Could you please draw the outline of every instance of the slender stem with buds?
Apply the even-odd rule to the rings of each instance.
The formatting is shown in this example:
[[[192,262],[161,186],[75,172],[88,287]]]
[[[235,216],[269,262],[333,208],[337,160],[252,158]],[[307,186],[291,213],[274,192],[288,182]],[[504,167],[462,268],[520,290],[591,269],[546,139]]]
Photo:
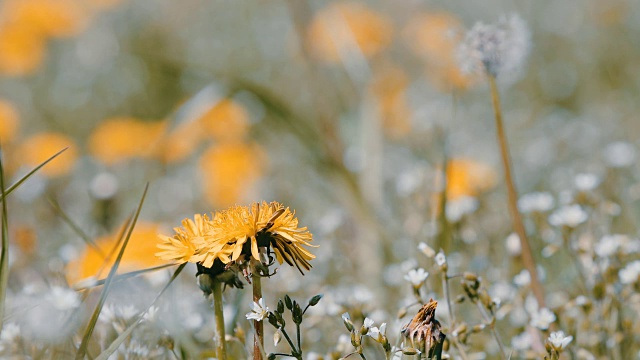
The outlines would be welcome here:
[[[514,230],[520,239],[521,245],[522,259],[525,267],[530,274],[532,290],[540,308],[545,306],[543,287],[537,275],[536,265],[530,244],[528,240],[521,216],[517,206],[518,197],[511,170],[511,162],[507,140],[504,129],[500,104],[500,100],[495,77],[487,75],[491,91],[493,108],[494,107],[497,135],[504,171],[505,181],[507,188],[508,206],[512,221]]]
[[[507,359],[505,347],[500,335],[495,328],[495,319],[492,319],[493,315],[490,317],[481,303],[477,301],[475,301],[476,304],[485,321],[489,327],[495,339],[498,344],[503,359]]]
[[[447,303],[449,316],[451,323],[450,329],[453,329],[455,325],[455,320],[453,308],[453,303],[451,299],[449,287],[449,277],[446,271],[442,271],[442,279],[444,294]],[[467,356],[466,352],[458,340],[456,336],[452,336],[452,342],[457,349],[461,358],[464,360],[468,360],[468,356]]]
[[[254,340],[254,349],[253,360],[262,360],[262,354],[264,347],[264,329],[262,321],[254,320],[254,327],[255,331]],[[262,297],[261,280],[260,276],[255,270],[254,273],[256,276],[252,277],[253,291],[253,301],[257,304]]]
[[[222,284],[218,281],[213,280],[212,284],[212,288],[214,308],[216,325],[217,334],[216,349],[216,355],[218,359],[222,360],[226,360],[225,328],[223,313],[222,294]]]

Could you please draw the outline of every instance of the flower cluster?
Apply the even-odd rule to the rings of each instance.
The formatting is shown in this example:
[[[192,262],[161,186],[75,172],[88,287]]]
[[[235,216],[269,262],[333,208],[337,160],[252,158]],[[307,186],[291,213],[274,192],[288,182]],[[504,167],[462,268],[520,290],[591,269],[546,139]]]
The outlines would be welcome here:
[[[220,274],[229,264],[248,261],[252,258],[261,261],[259,248],[266,248],[269,255],[272,248],[279,263],[287,262],[291,266],[296,266],[300,272],[311,269],[309,261],[316,257],[303,247],[311,245],[312,235],[306,227],[298,227],[298,222],[294,212],[277,202],[254,203],[250,206],[235,206],[215,214],[211,220],[207,215],[195,215],[193,220],[189,219],[183,220],[182,227],[176,228],[173,236],[159,235],[160,243],[157,247],[162,250],[155,255],[163,259],[179,263],[193,262],[209,270],[213,269]]]

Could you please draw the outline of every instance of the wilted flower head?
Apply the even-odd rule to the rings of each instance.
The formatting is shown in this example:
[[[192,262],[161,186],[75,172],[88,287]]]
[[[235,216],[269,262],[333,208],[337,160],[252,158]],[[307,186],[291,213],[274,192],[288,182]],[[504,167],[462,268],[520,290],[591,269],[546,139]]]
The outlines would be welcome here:
[[[485,24],[481,22],[476,23],[466,34],[463,42],[459,45],[457,55],[461,70],[466,73],[480,73],[495,77],[506,75],[518,75],[529,54],[531,46],[530,33],[526,24],[522,18],[514,13],[500,18],[496,24]]]
[[[441,325],[435,318],[435,313],[437,305],[437,301],[430,299],[430,301],[422,307],[410,322],[402,329],[402,333],[412,345],[413,347],[430,354],[437,346],[443,342],[446,336],[445,334],[441,332]]]

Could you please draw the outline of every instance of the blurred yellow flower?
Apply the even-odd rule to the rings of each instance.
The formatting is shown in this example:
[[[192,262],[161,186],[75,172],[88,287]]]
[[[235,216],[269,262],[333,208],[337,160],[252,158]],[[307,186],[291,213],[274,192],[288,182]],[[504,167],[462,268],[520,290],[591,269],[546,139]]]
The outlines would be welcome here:
[[[113,234],[97,239],[96,244],[100,252],[91,247],[87,246],[85,250],[79,257],[67,264],[66,269],[66,273],[67,281],[72,285],[89,278],[97,279],[101,279],[106,277],[115,261],[119,249],[118,244],[118,234]],[[153,255],[156,252],[157,238],[160,228],[159,224],[143,222],[138,222],[133,231],[118,268],[118,273],[122,273],[139,270],[164,264],[165,263]]]
[[[433,12],[431,13],[423,13],[411,19],[404,31],[406,41],[413,51],[426,61],[427,76],[440,88],[446,91],[453,89],[464,89],[470,86],[475,79],[471,76],[464,75],[459,68],[456,58],[456,49],[463,36],[463,28],[459,19],[447,12]]]
[[[330,4],[315,15],[308,30],[308,40],[315,56],[324,61],[335,63],[341,62],[341,55],[353,51],[358,51],[367,57],[373,56],[383,50],[391,43],[393,28],[389,20],[379,13],[369,8],[365,4],[354,2],[338,2]],[[353,49],[355,45],[359,49]]]
[[[394,139],[398,139],[410,133],[411,129],[411,111],[407,100],[405,94],[408,83],[407,77],[403,71],[394,67],[385,67],[383,70],[376,73],[371,84],[371,90],[377,100],[378,110],[381,117],[384,130],[386,135]]]
[[[162,122],[153,122],[143,121],[133,118],[123,117],[121,118],[112,118],[101,122],[90,136],[88,145],[90,154],[105,164],[110,165],[136,157],[145,157],[153,155],[163,133],[165,124]]]
[[[17,111],[13,105],[9,102],[5,100],[0,100],[0,144],[5,144],[13,141],[18,133],[19,127],[19,116]]]
[[[17,154],[22,164],[34,167],[40,164],[67,146],[67,150],[42,168],[38,173],[52,177],[64,175],[70,172],[75,164],[78,156],[75,144],[71,138],[59,133],[48,132],[46,133],[40,133],[30,137],[20,144]]]
[[[157,151],[157,155],[164,163],[173,163],[181,161],[185,159],[190,155],[198,148],[205,137],[203,133],[201,124],[197,121],[190,121],[184,124],[180,124],[162,137],[159,146],[156,147]]]
[[[302,268],[309,271],[311,266],[308,262],[316,257],[302,246],[311,246],[312,234],[304,227],[298,227],[298,220],[290,209],[277,202],[263,203],[253,203],[250,207],[242,206],[234,206],[216,214],[212,222],[213,237],[210,244],[223,244],[232,250],[231,261],[238,261],[242,255],[248,256],[260,261],[259,247],[272,248],[279,263],[287,262],[291,266],[296,266],[302,274]]]
[[[241,201],[261,175],[264,167],[264,154],[256,144],[236,143],[222,143],[213,145],[203,153],[199,163],[199,167],[206,200],[215,207],[226,207]]]
[[[487,164],[469,159],[459,158],[449,160],[447,167],[447,198],[453,200],[465,196],[476,196],[481,193],[490,189],[496,185],[497,181],[497,175],[495,170]]]
[[[230,99],[223,99],[206,112],[199,120],[202,125],[203,129],[210,137],[219,142],[228,141],[237,141],[244,138],[249,128],[249,115],[242,105]]]
[[[84,29],[88,21],[88,14],[82,7],[80,2],[72,0],[8,0],[3,10],[5,14],[5,18],[12,22],[20,23],[23,26],[29,27],[38,32],[43,36],[58,37],[74,36]]]
[[[0,26],[0,73],[7,75],[15,76],[24,75],[32,73],[40,66],[44,59],[45,55],[45,40],[39,32],[30,27],[17,23],[6,23]]]

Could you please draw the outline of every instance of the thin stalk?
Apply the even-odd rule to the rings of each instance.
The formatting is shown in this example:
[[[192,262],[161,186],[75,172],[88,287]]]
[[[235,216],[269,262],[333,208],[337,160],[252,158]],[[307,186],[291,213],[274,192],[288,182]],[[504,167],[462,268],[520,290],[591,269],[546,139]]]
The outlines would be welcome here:
[[[217,336],[216,347],[216,355],[219,360],[226,360],[226,351],[225,330],[225,326],[223,313],[222,292],[222,284],[218,281],[214,280],[212,284],[212,288],[214,308],[215,315]]]
[[[449,316],[451,321],[451,325],[450,328],[453,329],[455,325],[456,321],[454,315],[454,313],[450,293],[450,288],[448,282],[449,278],[446,272],[442,272],[442,280],[445,298],[447,303]],[[464,360],[468,360],[468,356],[462,346],[458,341],[457,336],[453,336],[452,341],[458,350],[460,357]]]
[[[514,230],[520,239],[522,258],[525,268],[529,271],[531,279],[531,287],[540,308],[545,306],[544,295],[544,290],[537,274],[536,265],[530,244],[528,240],[521,216],[517,206],[518,196],[514,181],[512,175],[511,162],[507,140],[503,124],[499,95],[495,78],[492,76],[487,76],[491,90],[493,109],[494,107],[497,136],[504,170],[505,181],[507,189],[508,206],[512,221]]]
[[[254,338],[254,349],[253,360],[262,360],[262,352],[264,348],[264,329],[262,321],[254,320],[254,327],[255,331]],[[262,297],[261,278],[257,271],[254,271],[255,276],[252,278],[253,286],[253,301],[257,304]]]
[[[486,311],[481,304],[477,300],[475,302],[482,316],[488,325],[495,339],[498,344],[503,359],[508,359],[506,352],[505,347],[501,338],[499,334],[495,328],[495,322],[489,316]]]
[[[296,323],[296,332],[298,349],[297,352],[300,353],[301,353],[301,339],[300,328],[300,324]]]

